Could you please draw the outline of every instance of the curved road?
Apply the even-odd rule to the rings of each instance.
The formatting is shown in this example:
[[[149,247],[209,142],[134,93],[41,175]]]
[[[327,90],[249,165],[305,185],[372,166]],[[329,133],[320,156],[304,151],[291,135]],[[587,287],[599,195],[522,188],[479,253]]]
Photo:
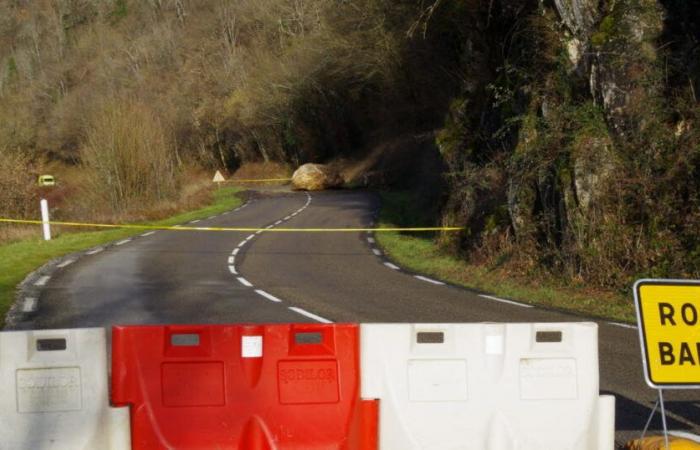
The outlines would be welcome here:
[[[572,315],[513,303],[444,284],[400,269],[384,258],[368,233],[237,233],[186,231],[159,231],[133,238],[94,254],[85,254],[74,262],[57,270],[42,288],[37,314],[22,327],[51,328],[106,326],[117,324],[334,321],[339,322],[540,322],[588,320]],[[377,196],[357,190],[315,193],[254,192],[244,207],[190,225],[194,226],[331,228],[342,227],[368,227],[379,207]],[[623,441],[634,436],[645,423],[656,394],[644,384],[636,329],[600,321],[600,344],[601,391],[616,394],[618,440]],[[666,393],[671,416],[670,428],[698,432],[700,420],[700,395],[691,390]]]

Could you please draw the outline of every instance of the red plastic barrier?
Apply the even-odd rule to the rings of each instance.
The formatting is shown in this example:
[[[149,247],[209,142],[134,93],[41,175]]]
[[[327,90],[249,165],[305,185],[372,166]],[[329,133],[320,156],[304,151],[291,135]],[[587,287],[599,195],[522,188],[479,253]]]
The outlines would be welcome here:
[[[359,328],[355,325],[301,325],[126,326],[113,328],[112,357],[112,400],[114,405],[131,405],[132,445],[134,449],[165,449],[310,450],[377,450],[377,402],[360,400],[359,371]]]

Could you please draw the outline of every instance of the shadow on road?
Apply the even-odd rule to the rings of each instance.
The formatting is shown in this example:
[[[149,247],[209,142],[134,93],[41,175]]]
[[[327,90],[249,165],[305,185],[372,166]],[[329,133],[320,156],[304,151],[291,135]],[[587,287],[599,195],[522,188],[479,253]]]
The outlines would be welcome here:
[[[614,395],[616,398],[616,431],[641,431],[646,423],[654,407],[654,401],[647,404],[643,404],[631,399],[612,392],[601,392],[604,394]],[[687,401],[669,401],[665,402],[667,413],[667,423],[670,430],[679,430],[697,433],[700,432],[700,400],[689,400]],[[650,430],[654,431],[658,431],[662,430],[662,422],[658,408],[650,425]]]

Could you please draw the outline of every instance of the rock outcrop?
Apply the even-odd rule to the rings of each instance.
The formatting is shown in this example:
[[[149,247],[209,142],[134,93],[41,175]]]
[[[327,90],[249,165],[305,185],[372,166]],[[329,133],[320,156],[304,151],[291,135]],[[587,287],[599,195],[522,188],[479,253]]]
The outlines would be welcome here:
[[[314,191],[341,187],[344,181],[338,172],[333,168],[327,165],[307,163],[301,166],[295,171],[292,177],[292,188],[296,190],[305,190]]]
[[[560,16],[562,21],[574,35],[581,37],[587,37],[594,26],[599,17],[599,12],[598,1],[594,0],[554,0],[555,6]]]

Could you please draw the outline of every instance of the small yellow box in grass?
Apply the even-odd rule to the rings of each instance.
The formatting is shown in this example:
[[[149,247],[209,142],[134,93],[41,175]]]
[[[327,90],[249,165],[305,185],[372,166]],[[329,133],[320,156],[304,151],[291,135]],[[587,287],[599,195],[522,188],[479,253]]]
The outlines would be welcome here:
[[[50,187],[55,186],[56,182],[55,177],[51,175],[40,175],[38,178],[38,185],[44,187]]]

